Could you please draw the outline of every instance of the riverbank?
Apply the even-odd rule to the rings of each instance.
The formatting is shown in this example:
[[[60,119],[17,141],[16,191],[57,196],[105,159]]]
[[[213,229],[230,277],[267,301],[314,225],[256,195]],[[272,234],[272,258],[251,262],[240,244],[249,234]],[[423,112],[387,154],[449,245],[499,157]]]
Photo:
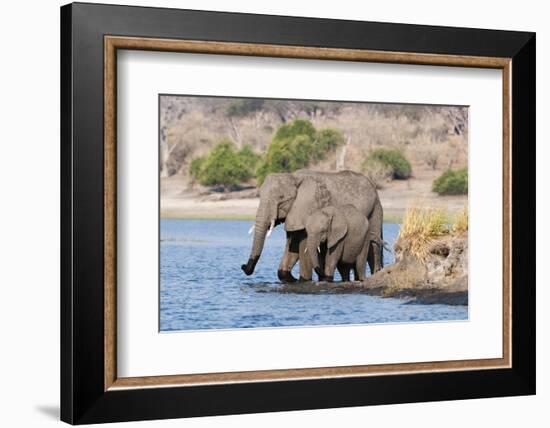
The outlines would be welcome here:
[[[252,187],[230,192],[218,192],[203,188],[191,186],[187,177],[179,175],[161,179],[161,194],[160,213],[162,218],[183,219],[240,220],[254,220],[259,201],[257,188]],[[384,221],[390,223],[400,223],[407,208],[416,201],[421,201],[424,208],[445,207],[449,214],[453,215],[462,211],[467,201],[467,195],[455,196],[439,196],[431,191],[431,186],[434,178],[442,172],[416,167],[415,176],[407,180],[395,180],[386,184],[383,189],[378,190],[384,211]]]
[[[279,288],[270,291],[281,293],[304,294],[321,294],[325,293],[338,294],[358,294],[363,293],[368,295],[386,298],[399,298],[404,300],[411,304],[440,304],[466,306],[468,305],[468,292],[467,281],[450,287],[443,287],[435,285],[427,285],[420,287],[396,287],[380,282],[376,283],[369,281],[370,276],[365,282],[337,282],[333,283],[323,282],[315,282],[286,284]]]
[[[456,234],[450,234],[438,237],[427,243],[425,254],[422,259],[414,255],[406,238],[399,238],[395,246],[395,262],[373,275],[369,276],[362,282],[314,282],[286,284],[274,291],[285,293],[312,294],[333,293],[337,294],[354,293],[362,293],[385,298],[389,297],[405,299],[408,303],[425,304],[468,305],[468,240],[467,231]]]

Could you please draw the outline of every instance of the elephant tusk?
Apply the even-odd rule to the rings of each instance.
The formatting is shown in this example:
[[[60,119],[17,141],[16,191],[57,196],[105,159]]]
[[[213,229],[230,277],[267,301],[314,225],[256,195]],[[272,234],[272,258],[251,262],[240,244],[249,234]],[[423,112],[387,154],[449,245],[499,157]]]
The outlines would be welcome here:
[[[318,245],[317,249],[318,253],[321,253],[320,247]]]
[[[304,251],[304,254],[306,254],[308,249],[307,246]]]
[[[270,236],[272,232],[274,227],[274,222],[275,224],[274,220],[272,220],[270,226],[269,230],[268,231],[266,236],[268,237]]]
[[[250,229],[249,228],[248,234],[250,234],[254,231],[255,227],[255,224],[253,224]]]

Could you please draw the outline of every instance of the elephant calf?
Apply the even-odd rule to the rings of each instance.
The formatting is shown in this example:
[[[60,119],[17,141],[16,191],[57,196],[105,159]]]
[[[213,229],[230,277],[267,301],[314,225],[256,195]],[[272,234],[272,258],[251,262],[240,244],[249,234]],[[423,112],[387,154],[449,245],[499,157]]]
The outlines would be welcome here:
[[[342,206],[328,206],[313,213],[306,221],[307,241],[307,250],[314,269],[320,280],[332,281],[337,267],[344,281],[350,281],[350,270],[354,269],[354,279],[361,281],[365,279],[365,274],[369,244],[367,237],[369,223],[366,217],[358,209],[351,205]]]

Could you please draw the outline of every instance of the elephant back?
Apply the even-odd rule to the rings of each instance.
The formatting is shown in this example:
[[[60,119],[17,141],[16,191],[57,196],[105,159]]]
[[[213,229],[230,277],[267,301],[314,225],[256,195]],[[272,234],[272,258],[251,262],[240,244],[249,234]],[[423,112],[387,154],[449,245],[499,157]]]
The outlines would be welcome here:
[[[304,229],[306,221],[309,215],[318,210],[331,205],[340,206],[351,205],[358,209],[367,218],[371,212],[378,197],[376,189],[364,175],[349,171],[343,171],[334,173],[300,170],[296,174],[300,182],[295,200],[285,220],[285,230],[292,231]]]
[[[378,193],[376,188],[366,176],[350,171],[344,171],[334,174],[334,178],[329,175],[325,176],[325,183],[333,205],[341,206],[350,205],[356,208],[364,217],[369,217],[378,198]]]

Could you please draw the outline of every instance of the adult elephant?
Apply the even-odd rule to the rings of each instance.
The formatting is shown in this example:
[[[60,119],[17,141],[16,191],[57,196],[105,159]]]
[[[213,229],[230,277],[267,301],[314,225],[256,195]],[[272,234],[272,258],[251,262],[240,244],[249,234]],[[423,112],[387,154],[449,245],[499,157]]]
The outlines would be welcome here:
[[[241,267],[247,276],[252,274],[261,255],[266,237],[272,228],[283,222],[287,235],[285,250],[278,269],[278,276],[281,281],[288,282],[297,281],[290,272],[300,259],[300,280],[312,280],[312,267],[310,258],[306,256],[306,240],[305,223],[310,214],[330,205],[353,205],[369,219],[369,230],[367,236],[369,243],[368,263],[372,274],[382,268],[382,232],[383,212],[375,185],[371,180],[363,175],[351,171],[325,172],[301,170],[292,173],[275,173],[267,176],[260,190],[260,201],[254,226],[254,236],[251,253],[248,262]]]

